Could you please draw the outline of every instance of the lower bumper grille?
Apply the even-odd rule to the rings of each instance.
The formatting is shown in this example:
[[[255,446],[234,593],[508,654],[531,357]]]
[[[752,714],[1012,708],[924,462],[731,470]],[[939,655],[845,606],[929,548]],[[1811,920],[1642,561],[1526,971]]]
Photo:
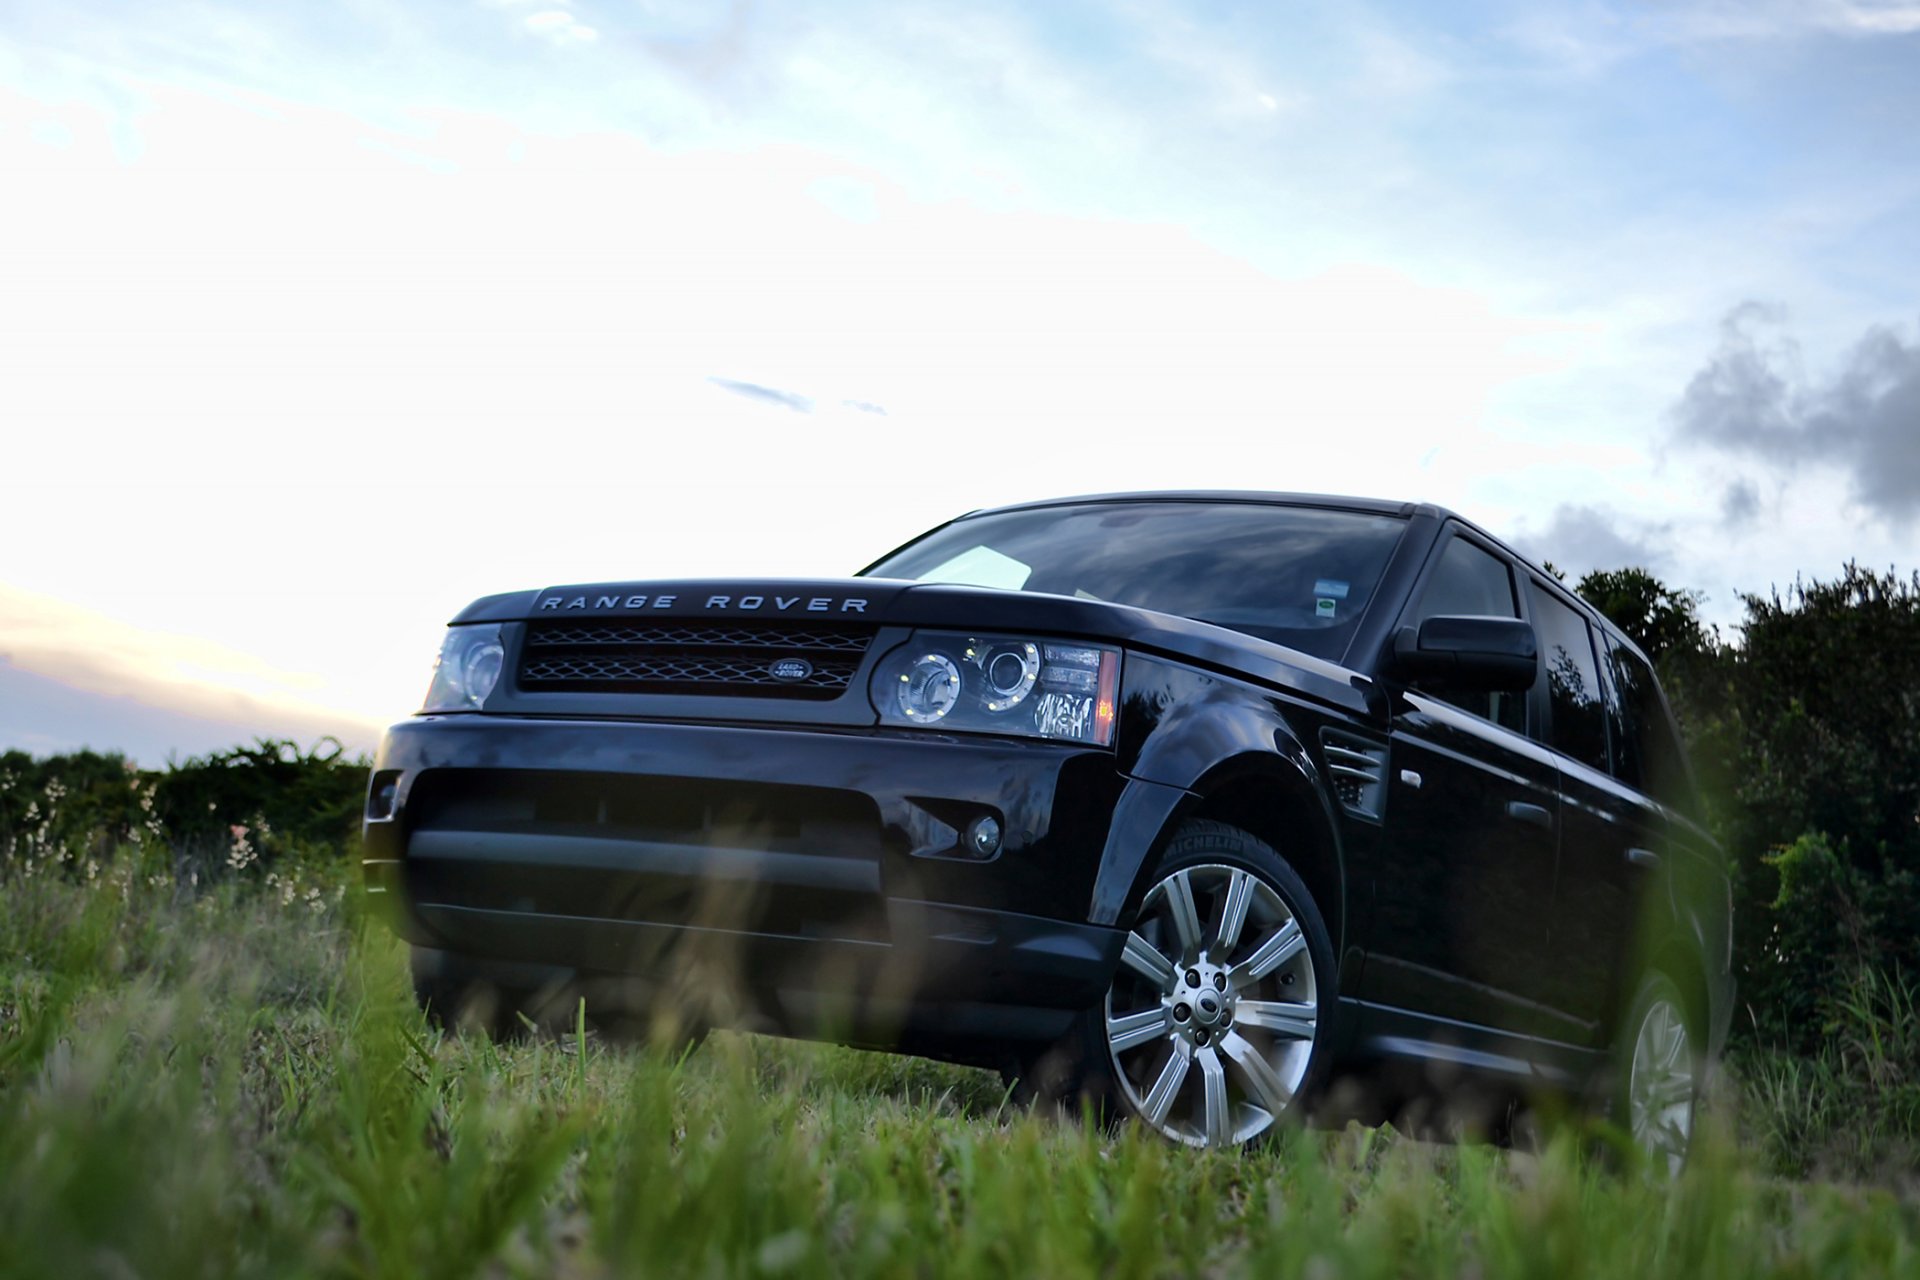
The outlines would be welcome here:
[[[595,692],[633,694],[724,694],[749,691],[755,696],[828,701],[846,691],[874,637],[874,628],[810,627],[787,624],[612,623],[582,620],[535,622],[529,626],[518,669],[519,688],[527,692]]]
[[[408,892],[416,902],[458,908],[669,924],[794,936],[873,940],[881,926],[881,823],[872,801],[850,793],[775,784],[715,783],[698,779],[482,770],[431,770],[422,775],[409,806]]]

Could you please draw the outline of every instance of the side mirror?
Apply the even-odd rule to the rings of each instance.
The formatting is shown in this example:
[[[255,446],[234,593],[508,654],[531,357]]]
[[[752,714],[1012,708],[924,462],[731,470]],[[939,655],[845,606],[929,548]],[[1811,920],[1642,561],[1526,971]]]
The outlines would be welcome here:
[[[1518,619],[1487,616],[1438,616],[1425,619],[1418,628],[1404,627],[1395,636],[1391,665],[1394,674],[1407,681],[1428,681],[1458,689],[1495,692],[1519,692],[1533,687],[1538,669],[1538,649],[1532,626]]]

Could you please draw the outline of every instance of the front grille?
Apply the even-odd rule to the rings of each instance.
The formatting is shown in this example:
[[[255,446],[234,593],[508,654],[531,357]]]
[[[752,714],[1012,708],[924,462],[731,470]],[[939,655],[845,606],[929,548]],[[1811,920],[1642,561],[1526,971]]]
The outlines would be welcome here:
[[[530,623],[517,675],[522,691],[716,695],[742,691],[754,696],[822,700],[837,697],[848,687],[873,639],[874,628],[802,626],[790,624],[568,621]],[[774,671],[797,660],[809,668],[803,676],[782,678]]]

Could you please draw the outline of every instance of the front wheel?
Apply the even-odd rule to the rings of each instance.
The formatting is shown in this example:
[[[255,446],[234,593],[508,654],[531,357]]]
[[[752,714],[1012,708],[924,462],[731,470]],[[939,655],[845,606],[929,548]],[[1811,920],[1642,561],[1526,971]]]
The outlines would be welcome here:
[[[1301,1116],[1323,1074],[1335,986],[1331,940],[1320,912],[1299,876],[1270,847],[1244,831],[1210,820],[1183,826],[1151,873],[1109,991],[1083,1029],[1078,1092],[1136,1117],[1169,1140],[1196,1147],[1229,1148],[1261,1138],[1278,1124]]]

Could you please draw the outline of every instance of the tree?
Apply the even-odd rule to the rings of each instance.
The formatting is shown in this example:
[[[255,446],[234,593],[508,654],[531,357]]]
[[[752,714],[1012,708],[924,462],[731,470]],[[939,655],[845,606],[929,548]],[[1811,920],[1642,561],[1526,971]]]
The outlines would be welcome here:
[[[1658,667],[1670,655],[1698,655],[1717,647],[1717,635],[1699,620],[1697,609],[1703,597],[1699,592],[1670,588],[1644,569],[1631,567],[1613,570],[1595,570],[1584,575],[1577,584],[1577,592],[1615,623]]]
[[[1849,562],[1837,580],[1798,582],[1788,591],[1743,596],[1747,614],[1730,676],[1737,758],[1726,838],[1745,870],[1742,991],[1782,1039],[1801,1042],[1818,1035],[1822,993],[1839,990],[1861,964],[1920,974],[1920,574],[1874,573]]]

